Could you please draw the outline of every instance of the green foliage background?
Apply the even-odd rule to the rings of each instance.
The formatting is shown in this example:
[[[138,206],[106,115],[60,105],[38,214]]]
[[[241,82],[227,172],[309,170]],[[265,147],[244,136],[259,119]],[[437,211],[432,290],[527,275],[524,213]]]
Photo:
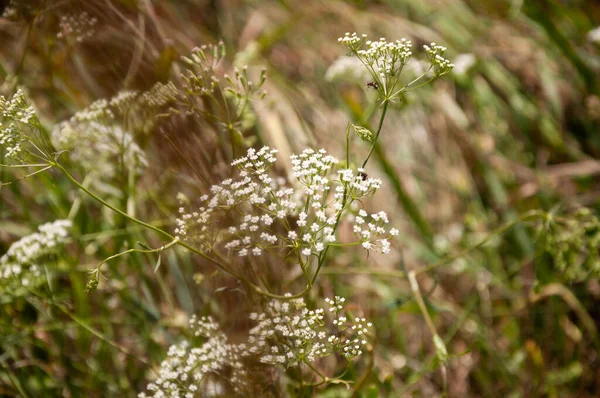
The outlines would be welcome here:
[[[30,11],[17,21],[0,20],[0,79],[2,95],[10,94],[16,83],[26,87],[44,123],[50,127],[97,99],[111,96],[123,88],[148,89],[154,82],[170,80],[177,58],[197,45],[223,40],[228,50],[228,64],[267,66],[266,98],[257,106],[257,116],[238,137],[226,137],[204,120],[164,119],[152,131],[137,138],[147,150],[150,167],[137,186],[121,180],[95,187],[115,205],[169,228],[177,208],[175,197],[183,185],[188,195],[201,193],[224,174],[228,163],[244,143],[265,143],[279,149],[281,158],[310,146],[325,148],[342,158],[347,120],[365,126],[376,123],[378,111],[364,85],[325,81],[326,68],[345,52],[336,39],[346,31],[367,32],[371,37],[410,38],[417,46],[434,41],[448,46],[448,57],[456,63],[459,55],[473,54],[475,64],[413,94],[391,109],[368,173],[385,179],[377,206],[389,212],[402,232],[395,255],[365,259],[363,252],[335,252],[320,278],[319,294],[340,293],[371,317],[376,331],[375,343],[346,377],[354,383],[350,390],[336,385],[306,393],[324,397],[433,396],[520,396],[589,397],[600,395],[600,284],[587,264],[597,262],[598,209],[600,204],[600,46],[586,34],[600,24],[600,6],[594,1],[564,0],[383,0],[375,1],[175,0],[24,1]],[[133,255],[111,263],[97,292],[84,293],[89,271],[105,258],[139,241],[160,247],[160,238],[120,219],[83,196],[54,171],[0,188],[0,252],[44,222],[66,217],[76,207],[74,240],[65,253],[52,259],[48,297],[0,297],[0,396],[75,397],[133,396],[142,389],[169,345],[185,332],[187,315],[213,313],[232,332],[242,328],[239,286],[204,262],[182,251],[164,252],[158,272],[154,272],[157,256]],[[56,22],[63,12],[82,9],[99,19],[95,34],[81,44],[56,40]],[[445,264],[419,276],[425,306],[449,353],[447,364],[441,368],[430,332],[409,287],[403,268],[418,270],[441,261]],[[545,223],[527,219],[456,260],[452,255],[471,247],[497,229],[538,208],[561,216]],[[22,174],[0,169],[0,181],[14,180]],[[356,153],[365,155],[367,147],[354,144]]]

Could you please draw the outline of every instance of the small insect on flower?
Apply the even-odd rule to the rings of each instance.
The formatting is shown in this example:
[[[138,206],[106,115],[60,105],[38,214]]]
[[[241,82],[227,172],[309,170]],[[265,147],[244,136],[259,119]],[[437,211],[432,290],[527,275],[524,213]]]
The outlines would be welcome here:
[[[377,90],[379,89],[379,84],[376,82],[371,81],[373,82],[368,82],[366,86],[374,89]]]

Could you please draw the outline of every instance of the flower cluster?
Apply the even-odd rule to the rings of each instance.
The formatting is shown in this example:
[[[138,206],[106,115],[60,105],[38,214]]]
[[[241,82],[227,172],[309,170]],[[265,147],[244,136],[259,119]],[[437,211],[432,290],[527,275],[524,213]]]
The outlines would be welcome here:
[[[271,169],[276,160],[276,151],[266,146],[259,150],[249,149],[247,155],[234,161],[232,165],[239,169],[238,177],[227,179],[212,187],[210,195],[204,195],[200,198],[201,206],[190,211],[181,206],[175,234],[181,239],[200,244],[206,251],[215,251],[224,257],[259,257],[266,251],[278,253],[287,258],[295,258],[303,269],[308,265],[311,259],[319,257],[327,247],[337,243],[336,231],[341,218],[357,200],[373,195],[381,185],[381,180],[367,177],[362,168],[358,170],[339,168],[337,159],[322,149],[318,151],[308,149],[291,157],[292,170],[291,183],[272,174]],[[389,239],[396,231],[383,228],[389,221],[384,211],[372,215],[365,225],[364,216],[354,217],[355,230],[358,240],[352,244],[361,245],[368,250],[377,250],[383,253],[389,252]]]
[[[25,146],[25,142],[35,140],[39,148],[44,148],[44,146],[38,142],[40,124],[33,106],[28,102],[22,89],[18,89],[10,100],[0,95],[0,145],[4,148],[7,158],[25,162],[26,154],[29,148]]]
[[[8,18],[6,19],[16,20],[21,18],[32,19],[35,14],[37,9],[41,7],[41,1],[37,0],[10,0],[4,9],[2,14],[2,18]]]
[[[204,395],[203,390],[206,381],[209,376],[223,375],[226,371],[230,373],[228,380],[234,390],[238,389],[244,380],[245,370],[241,361],[243,352],[237,345],[229,343],[227,337],[211,317],[198,318],[194,317],[190,321],[190,327],[195,337],[199,337],[204,341],[197,346],[187,340],[181,342],[170,347],[167,354],[167,358],[161,363],[157,379],[147,386],[148,394],[143,392],[138,395],[139,398],[180,397],[190,398]]]
[[[94,28],[98,21],[96,17],[92,17],[85,11],[79,14],[62,15],[60,18],[59,25],[60,30],[57,34],[57,38],[62,39],[71,38],[77,42],[81,42],[85,39],[93,36],[95,30]]]
[[[53,144],[60,150],[66,150],[70,152],[71,159],[100,176],[111,177],[118,173],[114,168],[114,164],[120,161],[134,172],[139,173],[147,164],[144,152],[134,141],[133,131],[146,130],[148,121],[152,120],[151,115],[167,104],[176,91],[172,83],[166,84],[159,83],[147,92],[141,93],[134,91],[122,91],[110,99],[101,99],[94,102],[85,109],[74,114],[70,119],[55,126],[51,136]]]
[[[388,231],[384,227],[384,225],[389,223],[389,221],[386,213],[382,211],[370,215],[365,211],[361,209],[355,218],[354,223],[354,232],[358,239],[360,239],[364,248],[368,250],[374,249],[376,244],[380,252],[387,255],[390,251],[390,243],[387,237],[392,236],[397,236],[399,232],[397,229],[393,228]],[[382,236],[386,236],[386,238],[377,239]]]
[[[5,156],[10,159],[18,159],[22,151],[21,143],[25,140],[21,133],[14,123],[12,123],[5,127],[3,125],[0,131],[0,144],[5,150]]]
[[[59,247],[67,242],[72,224],[70,220],[58,220],[53,222],[40,225],[37,232],[22,238],[18,241],[12,244],[8,250],[0,259],[0,285],[4,285],[10,288],[9,290],[19,286],[27,287],[33,285],[37,279],[41,276],[41,271],[40,262],[47,256],[55,252]]]
[[[367,334],[372,324],[367,322],[364,318],[354,318],[343,311],[345,299],[337,296],[333,299],[324,299],[329,306],[328,312],[323,308],[308,310],[303,299],[297,299],[286,301],[273,300],[265,313],[251,313],[250,318],[259,324],[249,331],[248,353],[259,355],[260,362],[271,365],[280,365],[286,368],[314,362],[318,359],[336,353],[343,355],[346,359],[350,360],[360,355],[367,342]]]
[[[385,38],[381,38],[377,41],[366,41],[367,50],[357,50],[358,55],[369,64],[374,65],[382,78],[394,76],[399,73],[402,67],[410,60],[412,53],[412,42],[404,38],[391,42],[387,42]]]
[[[219,382],[223,386],[227,384],[237,393],[245,388],[248,372],[247,364],[254,359],[263,364],[277,367],[290,368],[313,363],[319,359],[334,354],[339,354],[349,361],[359,356],[367,343],[372,324],[364,318],[353,317],[344,311],[344,298],[337,296],[333,299],[326,299],[327,307],[308,310],[303,299],[283,300],[272,300],[265,313],[251,313],[249,318],[257,325],[249,330],[247,340],[239,343],[232,343],[216,322],[210,317],[192,318],[189,324],[194,337],[169,347],[166,359],[161,363],[158,373],[158,378],[147,386],[149,393],[140,393],[138,398],[183,397],[189,398],[203,395],[204,390],[210,380]]]
[[[430,45],[424,45],[424,48],[430,62],[434,69],[434,73],[437,75],[442,75],[448,73],[455,65],[443,56],[447,48],[432,42]]]
[[[135,143],[131,134],[123,130],[120,125],[109,125],[96,122],[90,122],[83,125],[74,125],[70,123],[61,123],[53,132],[52,136],[54,144],[57,148],[69,150],[71,159],[98,176],[113,177],[116,171],[110,160],[122,158],[125,165],[132,166],[134,171],[138,172],[147,165],[146,157],[142,149]]]
[[[353,55],[357,57],[367,70],[373,80],[369,85],[377,89],[383,98],[391,100],[409,89],[411,85],[417,82],[420,78],[425,77],[425,74],[408,84],[400,84],[400,77],[403,70],[412,58],[412,42],[404,38],[388,42],[384,37],[374,41],[366,40],[367,35],[362,35],[347,32],[337,40],[345,45]],[[443,57],[446,48],[433,43],[429,46],[424,46],[430,64],[428,71],[433,70],[433,78],[437,78],[449,72],[455,66]]]

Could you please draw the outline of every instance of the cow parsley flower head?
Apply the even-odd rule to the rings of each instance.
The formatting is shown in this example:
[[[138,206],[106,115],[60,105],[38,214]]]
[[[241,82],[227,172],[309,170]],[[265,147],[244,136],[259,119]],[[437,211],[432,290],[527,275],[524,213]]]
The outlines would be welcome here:
[[[59,27],[60,31],[56,34],[58,39],[71,39],[77,42],[81,42],[90,37],[95,33],[95,26],[98,21],[96,17],[91,16],[86,12],[84,11],[79,14],[68,14],[60,16]]]
[[[147,386],[148,393],[141,392],[138,398],[187,397],[201,396],[208,379],[212,377],[220,377],[223,381],[227,380],[234,390],[239,389],[244,380],[246,370],[241,361],[244,354],[242,349],[236,345],[229,343],[228,338],[220,329],[219,325],[210,317],[192,317],[189,322],[193,335],[202,342],[197,343],[193,340],[186,340],[171,346],[168,350],[166,359],[161,363],[158,373],[158,378]],[[224,375],[228,373],[229,377],[225,379]]]
[[[318,359],[337,353],[343,355],[347,360],[351,360],[359,356],[367,343],[372,324],[364,318],[354,317],[344,311],[344,298],[336,296],[332,299],[325,298],[328,308],[307,309],[303,298],[287,301],[273,300],[269,305],[267,311],[263,313],[252,313],[249,317],[258,324],[249,331],[248,350],[250,354],[258,355],[261,362],[269,365],[282,366],[286,368],[314,362]]]
[[[30,235],[24,237],[12,244],[6,253],[0,257],[0,286],[4,285],[7,290],[15,291],[20,287],[29,287],[35,284],[37,280],[41,277],[42,265],[45,257],[56,252],[59,248],[67,242],[69,237],[69,231],[72,225],[71,220],[58,220],[53,222],[43,224],[38,227],[38,231]]]
[[[143,150],[135,143],[132,135],[117,124],[106,124],[94,121],[80,123],[74,123],[64,122],[60,124],[53,130],[52,139],[55,146],[60,149],[69,151],[71,159],[97,176],[114,177],[116,171],[113,163],[118,159],[123,159],[123,164],[132,167],[132,171],[139,172],[148,164]],[[77,115],[76,118],[83,118],[87,116]]]
[[[39,0],[10,0],[6,5],[2,14],[1,17],[15,21],[21,19],[32,20],[35,16],[38,9],[42,7],[43,3]]]
[[[40,123],[35,110],[27,99],[23,90],[19,88],[9,100],[0,95],[0,145],[4,148],[6,157],[24,163],[28,160],[31,143],[44,152],[44,153],[37,153],[37,156],[43,155],[48,152],[47,148],[40,133]]]
[[[248,336],[234,344],[211,317],[192,317],[189,323],[193,337],[171,346],[168,350],[166,359],[161,363],[157,378],[146,387],[147,391],[139,394],[139,398],[160,397],[195,397],[201,395],[212,381],[239,394],[248,388],[247,382],[250,368],[254,364],[268,365],[282,370],[292,367],[306,368],[306,365],[333,354],[338,354],[350,361],[361,355],[369,340],[372,324],[364,318],[353,316],[344,310],[345,298],[336,296],[332,299],[325,299],[327,307],[309,310],[303,299],[283,300],[274,300],[268,304],[265,312],[249,314],[249,319],[254,326],[248,331]]]
[[[362,35],[347,32],[337,40],[345,45],[356,58],[360,61],[370,74],[373,81],[369,83],[370,87],[376,88],[384,99],[391,100],[410,89],[412,85],[426,75],[428,71],[433,71],[433,76],[430,80],[437,78],[449,72],[455,66],[444,57],[445,47],[432,43],[428,46],[423,46],[429,61],[429,69],[420,77],[412,82],[402,82],[401,76],[402,72],[411,59],[412,55],[412,42],[405,38],[394,41],[388,41],[383,37],[378,40],[367,40],[367,35]]]
[[[439,76],[447,73],[454,68],[454,64],[447,59],[443,56],[447,49],[446,47],[437,44],[433,42],[429,45],[425,45],[423,46],[430,62],[434,69],[435,75]]]
[[[327,247],[338,242],[336,229],[344,214],[349,213],[353,203],[372,195],[381,187],[381,180],[367,177],[362,169],[339,168],[339,160],[322,150],[308,149],[290,158],[292,171],[289,182],[271,172],[278,152],[266,146],[258,150],[250,148],[245,156],[237,159],[231,164],[239,170],[235,175],[210,188],[210,193],[200,197],[200,206],[187,209],[182,205],[175,233],[181,240],[193,242],[200,245],[204,250],[218,252],[221,257],[230,259],[243,258],[247,261],[255,257],[258,263],[266,251],[282,258],[292,259],[303,268],[321,255]],[[365,249],[376,249],[384,253],[389,252],[389,240],[392,232],[387,229],[388,219],[383,211],[369,217],[366,225],[360,217],[355,218],[356,246],[362,243]]]
[[[134,140],[134,133],[146,131],[150,127],[155,113],[169,103],[177,91],[172,83],[164,84],[158,83],[149,90],[142,93],[135,91],[122,91],[109,99],[100,99],[95,101],[86,108],[76,113],[68,120],[57,125],[52,132],[51,139],[56,149],[68,151],[72,160],[76,162],[96,175],[110,178],[116,175],[115,164],[121,164],[127,167],[129,171],[140,174],[147,164],[145,153]]]

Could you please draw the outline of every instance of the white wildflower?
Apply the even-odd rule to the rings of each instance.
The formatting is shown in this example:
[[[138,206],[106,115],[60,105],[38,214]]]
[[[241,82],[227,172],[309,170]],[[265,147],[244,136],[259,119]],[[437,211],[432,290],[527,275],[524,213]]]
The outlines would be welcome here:
[[[72,225],[71,220],[58,220],[53,222],[43,224],[38,227],[38,232],[32,234],[24,237],[11,245],[6,253],[0,257],[0,285],[8,285],[12,291],[20,286],[31,286],[41,275],[42,269],[40,265],[43,263],[45,257],[55,252],[68,241],[69,235],[69,230]]]
[[[290,156],[292,173],[289,185],[271,172],[276,159],[276,151],[268,147],[258,149],[249,148],[246,155],[233,161],[232,165],[238,168],[238,175],[224,180],[210,189],[211,193],[202,197],[198,206],[179,212],[175,234],[181,239],[200,244],[206,250],[219,251],[223,257],[243,257],[251,260],[248,255],[258,256],[266,252],[288,258],[296,258],[298,264],[303,264],[310,255],[322,253],[337,240],[336,233],[338,221],[353,202],[374,194],[382,184],[381,180],[367,177],[362,169],[338,169],[339,161],[324,150],[305,149],[301,154]],[[379,241],[392,237],[382,226],[389,222],[384,212],[374,213],[373,228],[364,225],[367,213],[362,211],[355,221],[359,228],[355,230],[359,243],[370,242],[369,246],[387,254],[389,246]]]

